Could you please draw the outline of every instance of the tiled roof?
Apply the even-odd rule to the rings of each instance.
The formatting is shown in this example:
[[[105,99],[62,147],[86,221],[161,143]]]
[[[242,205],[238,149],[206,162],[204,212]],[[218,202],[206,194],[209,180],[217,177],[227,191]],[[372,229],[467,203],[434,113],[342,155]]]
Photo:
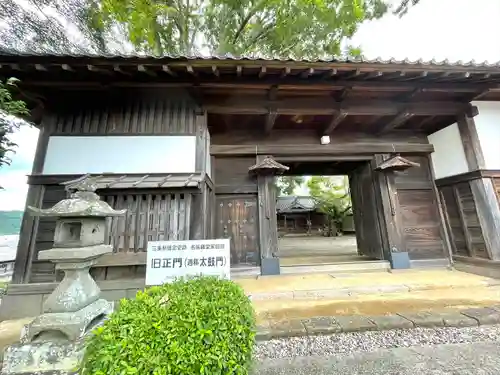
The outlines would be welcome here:
[[[304,196],[280,196],[277,200],[277,205],[276,207],[278,212],[294,212],[309,211],[313,211],[316,205],[314,200],[312,197]]]
[[[490,63],[487,61],[477,62],[473,59],[469,61],[451,61],[447,59],[443,60],[422,60],[424,59],[412,60],[407,58],[403,59],[387,58],[378,57],[373,59],[357,58],[349,59],[351,58],[302,59],[282,58],[257,55],[242,55],[236,56],[229,53],[220,55],[209,55],[195,54],[189,55],[171,54],[167,54],[160,56],[155,56],[135,53],[95,54],[72,54],[24,52],[0,50],[0,58],[10,56],[58,58],[85,58],[117,60],[140,59],[155,61],[173,61],[198,61],[209,60],[232,61],[242,61],[296,63],[319,63],[332,64],[337,63],[358,64],[405,65],[417,67],[445,67],[468,68],[500,68],[500,61]]]

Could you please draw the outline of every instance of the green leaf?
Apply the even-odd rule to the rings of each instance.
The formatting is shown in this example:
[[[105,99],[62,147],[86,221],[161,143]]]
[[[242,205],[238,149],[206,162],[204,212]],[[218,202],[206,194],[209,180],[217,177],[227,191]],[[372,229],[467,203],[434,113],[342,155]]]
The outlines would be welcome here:
[[[112,314],[102,327],[95,331],[100,333],[92,335],[86,343],[83,375],[108,374],[176,374],[224,374],[249,375],[255,337],[255,316],[252,305],[240,286],[229,280],[222,280],[212,277],[182,279],[159,287],[153,287],[138,293],[135,299],[122,301],[117,311]],[[163,301],[168,294],[168,304]]]

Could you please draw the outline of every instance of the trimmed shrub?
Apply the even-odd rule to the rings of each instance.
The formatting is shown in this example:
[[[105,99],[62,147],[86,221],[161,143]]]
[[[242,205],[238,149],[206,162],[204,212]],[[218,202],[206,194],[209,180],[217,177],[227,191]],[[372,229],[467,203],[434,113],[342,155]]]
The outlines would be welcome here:
[[[191,279],[183,279],[139,292],[134,300],[122,300],[118,310],[88,339],[83,365],[83,375],[116,375],[120,374],[158,375],[225,374],[246,375],[250,370],[255,334],[255,315],[250,301],[240,286],[228,280],[220,280],[214,277],[202,277]]]

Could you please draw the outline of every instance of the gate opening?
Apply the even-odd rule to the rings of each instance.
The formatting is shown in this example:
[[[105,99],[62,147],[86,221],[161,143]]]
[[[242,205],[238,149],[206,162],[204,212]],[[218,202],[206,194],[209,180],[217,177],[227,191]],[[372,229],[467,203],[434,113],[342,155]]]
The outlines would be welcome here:
[[[285,162],[290,169],[282,176],[276,178],[279,196],[277,196],[278,252],[282,271],[293,271],[294,267],[301,266],[313,267],[379,261],[384,261],[381,233],[378,223],[377,203],[372,172],[369,161],[306,161],[297,160]],[[296,176],[302,177],[302,183],[291,192],[290,186],[297,182]]]

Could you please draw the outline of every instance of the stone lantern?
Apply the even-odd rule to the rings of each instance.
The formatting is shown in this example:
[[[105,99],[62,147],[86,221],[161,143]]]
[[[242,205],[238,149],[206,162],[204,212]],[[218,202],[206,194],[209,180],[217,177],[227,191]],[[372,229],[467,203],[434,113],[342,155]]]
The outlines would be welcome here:
[[[78,344],[84,336],[105,319],[113,310],[113,303],[100,298],[100,289],[89,273],[90,269],[103,254],[112,252],[112,245],[105,245],[106,218],[124,215],[126,210],[114,210],[95,193],[96,185],[88,175],[65,184],[71,198],[62,200],[49,209],[27,208],[33,216],[57,217],[53,249],[38,252],[38,259],[53,261],[57,270],[64,271],[64,278],[43,303],[43,313],[25,327],[20,344],[9,347],[5,353],[3,374],[31,373],[27,370],[42,374],[45,370],[54,370],[57,363],[68,358],[81,358],[82,350]],[[52,358],[53,366],[47,366],[50,361],[46,358]]]

